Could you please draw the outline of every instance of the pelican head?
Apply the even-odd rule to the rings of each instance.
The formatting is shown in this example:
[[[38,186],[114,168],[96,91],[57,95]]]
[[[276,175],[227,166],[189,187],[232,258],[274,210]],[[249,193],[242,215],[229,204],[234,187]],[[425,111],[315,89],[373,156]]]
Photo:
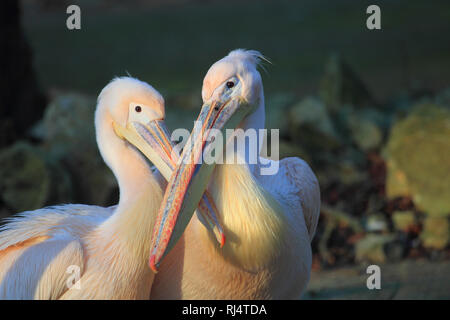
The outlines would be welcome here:
[[[239,49],[231,52],[225,57],[212,65],[205,77],[203,82],[202,97],[204,102],[194,128],[181,156],[180,161],[169,182],[158,216],[152,239],[150,263],[153,269],[156,269],[160,261],[174,244],[185,229],[198,203],[200,198],[208,184],[215,165],[201,161],[202,156],[212,144],[214,134],[220,130],[224,136],[225,129],[248,128],[260,129],[264,127],[264,100],[261,76],[257,70],[258,63],[265,59],[259,52]],[[222,149],[216,147],[216,152],[222,152]]]

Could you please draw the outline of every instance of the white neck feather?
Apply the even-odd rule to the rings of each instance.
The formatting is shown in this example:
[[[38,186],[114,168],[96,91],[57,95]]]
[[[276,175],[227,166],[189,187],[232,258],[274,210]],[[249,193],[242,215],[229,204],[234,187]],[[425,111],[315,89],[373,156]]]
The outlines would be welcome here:
[[[262,150],[263,144],[264,135],[261,134],[260,130],[265,128],[265,108],[264,95],[262,89],[258,98],[257,106],[254,112],[248,116],[239,124],[238,129],[248,130],[255,130],[256,134],[257,148],[257,155],[259,156]],[[245,143],[245,155],[240,157],[247,160],[246,161],[248,165],[251,172],[254,173],[259,169],[259,164],[249,164],[248,162],[250,150],[247,140]]]
[[[111,125],[111,121],[106,113],[106,120],[101,117],[96,117],[97,135],[97,140],[101,154],[105,162],[112,170],[118,182],[120,193],[119,203],[112,216],[100,225],[94,236],[104,245],[104,249],[111,250],[111,255],[120,254],[131,257],[145,264],[148,258],[151,237],[158,209],[162,200],[162,191],[148,164],[142,155],[127,143],[116,136]]]

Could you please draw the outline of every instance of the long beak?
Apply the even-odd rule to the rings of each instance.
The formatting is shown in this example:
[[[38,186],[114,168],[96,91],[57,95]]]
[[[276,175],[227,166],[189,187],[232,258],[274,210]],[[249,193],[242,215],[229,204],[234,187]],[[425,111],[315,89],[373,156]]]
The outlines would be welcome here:
[[[233,98],[225,95],[219,99],[204,104],[176,168],[169,181],[157,219],[153,233],[149,265],[156,272],[160,261],[175,244],[187,226],[209,182],[210,177],[216,164],[202,163],[202,154],[208,152],[213,140],[214,135],[219,129],[223,134],[227,128],[235,128],[248,112],[248,108],[242,107],[243,101],[240,97]],[[221,154],[223,150],[223,145],[219,146],[215,144],[215,151]]]
[[[156,167],[167,180],[169,179],[174,168],[174,163],[171,158],[172,146],[168,136],[168,131],[163,120],[155,120],[145,125],[138,122],[128,122],[126,128],[113,121],[113,127],[116,134],[121,138],[126,140],[143,153]]]
[[[126,128],[113,121],[113,127],[116,134],[129,142],[143,153],[156,167],[159,170],[166,180],[169,180],[178,160],[179,156],[172,147],[174,147],[169,137],[169,132],[163,120],[153,120],[145,125],[138,122],[128,122]],[[198,216],[202,222],[214,235],[221,248],[225,243],[225,235],[222,227],[219,221],[217,208],[208,191],[206,190],[200,201]]]

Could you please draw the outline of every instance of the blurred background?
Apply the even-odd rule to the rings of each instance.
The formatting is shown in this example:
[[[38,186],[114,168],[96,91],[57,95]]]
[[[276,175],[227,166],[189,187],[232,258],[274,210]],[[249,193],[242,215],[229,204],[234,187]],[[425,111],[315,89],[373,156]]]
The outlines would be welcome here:
[[[140,0],[124,1],[4,0],[0,2],[0,219],[22,211],[59,203],[114,204],[119,200],[115,179],[100,157],[95,141],[93,119],[97,94],[112,78],[129,74],[153,85],[166,98],[167,122],[170,128],[191,128],[201,105],[201,87],[203,78],[210,65],[235,48],[258,49],[273,62],[262,73],[265,88],[267,127],[280,129],[280,157],[299,156],[306,160],[319,178],[323,204],[318,230],[313,243],[313,273],[306,299],[385,299],[450,298],[450,101],[450,2],[446,0],[388,0],[366,1],[342,0],[290,1]],[[368,290],[366,268],[370,264],[381,265],[383,290]],[[371,3],[381,7],[381,30],[368,30],[366,9]],[[72,3],[81,7],[81,30],[68,30],[66,9]]]

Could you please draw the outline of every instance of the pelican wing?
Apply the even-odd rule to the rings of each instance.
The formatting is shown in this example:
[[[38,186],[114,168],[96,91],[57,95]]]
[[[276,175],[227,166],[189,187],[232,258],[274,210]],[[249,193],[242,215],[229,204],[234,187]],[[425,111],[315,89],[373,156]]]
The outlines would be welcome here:
[[[291,157],[280,160],[280,170],[283,170],[287,178],[294,187],[294,191],[300,200],[304,218],[306,223],[309,235],[310,241],[313,239],[318,223],[320,212],[320,190],[318,181],[315,175],[309,166],[304,160],[294,157]]]
[[[320,211],[320,191],[318,182],[316,177],[307,163],[300,158],[292,157],[282,159],[278,163],[278,172],[274,175],[261,176],[260,182],[282,203],[287,206],[288,210],[294,219],[297,217],[300,209],[304,219],[310,241],[313,239],[319,219]],[[265,162],[271,162],[272,166],[276,161],[266,159]]]
[[[28,211],[17,214],[13,217],[4,219],[5,224],[0,227],[0,252],[9,247],[35,238],[52,236],[60,232],[64,231],[77,236],[84,233],[85,230],[93,225],[96,225],[111,215],[115,207],[103,208],[103,207],[87,205],[71,205],[63,205],[47,207],[32,211]]]
[[[62,236],[55,238],[50,238],[46,240],[36,239],[11,247],[0,252],[0,299],[57,299],[65,292],[73,287],[75,288],[84,268],[83,249],[79,241],[69,237]]]
[[[0,299],[56,299],[69,289],[77,290],[77,279],[82,275],[84,267],[83,248],[80,240],[80,236],[111,215],[112,209],[93,206],[77,205],[66,205],[62,206],[49,207],[33,211],[25,212],[7,220],[7,223],[0,228]]]

